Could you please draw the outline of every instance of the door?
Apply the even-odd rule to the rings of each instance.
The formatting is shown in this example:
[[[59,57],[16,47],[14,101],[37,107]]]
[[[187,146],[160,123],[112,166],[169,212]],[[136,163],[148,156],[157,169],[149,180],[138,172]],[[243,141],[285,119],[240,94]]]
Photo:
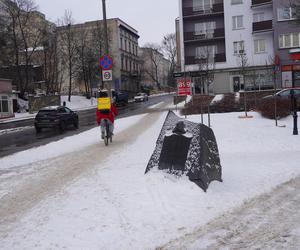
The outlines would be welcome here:
[[[233,79],[233,90],[234,92],[238,92],[240,89],[240,83],[241,85],[240,81],[240,77],[239,76],[235,76],[231,79]]]

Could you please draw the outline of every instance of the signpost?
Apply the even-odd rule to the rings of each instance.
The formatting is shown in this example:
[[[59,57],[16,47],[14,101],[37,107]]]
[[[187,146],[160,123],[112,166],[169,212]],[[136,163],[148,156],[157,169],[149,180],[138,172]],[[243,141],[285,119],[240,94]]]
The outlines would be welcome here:
[[[102,69],[102,78],[103,82],[111,82],[113,80],[112,75],[113,60],[111,56],[107,55],[103,55],[100,59],[100,66]],[[111,85],[112,84],[108,83],[108,89],[110,98],[111,96]]]

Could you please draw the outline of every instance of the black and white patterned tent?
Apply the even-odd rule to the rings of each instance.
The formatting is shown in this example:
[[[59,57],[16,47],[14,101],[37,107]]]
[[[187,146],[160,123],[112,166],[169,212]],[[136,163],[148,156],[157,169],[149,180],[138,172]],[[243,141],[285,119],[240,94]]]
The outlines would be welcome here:
[[[183,120],[173,112],[169,111],[162,128],[156,143],[156,147],[150,159],[145,172],[146,173],[153,168],[166,169],[165,165],[160,162],[162,159],[161,155],[165,139],[169,136],[176,125],[180,121],[184,121],[186,132],[185,136],[191,140],[187,144],[185,138],[183,144],[178,146],[186,147],[188,145],[187,154],[178,154],[174,157],[185,157],[185,159],[175,159],[176,164],[171,163],[167,171],[172,174],[181,175],[187,175],[190,181],[192,181],[205,191],[206,191],[211,181],[215,180],[222,181],[222,172],[219,155],[217,144],[213,131],[208,127],[204,125],[185,120]],[[163,149],[166,150],[166,142]],[[173,144],[172,150],[174,148]]]

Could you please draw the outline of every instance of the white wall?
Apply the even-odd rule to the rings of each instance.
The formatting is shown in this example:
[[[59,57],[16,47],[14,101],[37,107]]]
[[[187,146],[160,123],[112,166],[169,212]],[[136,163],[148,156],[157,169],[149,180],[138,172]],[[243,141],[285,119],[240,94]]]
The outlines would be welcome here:
[[[259,12],[264,12],[264,20],[272,20],[273,12],[272,5],[268,5],[267,7],[259,8],[251,8],[251,0],[243,0],[243,4],[238,4],[232,5],[230,0],[225,0],[224,3],[225,34],[226,52],[226,59],[227,59],[225,67],[227,68],[238,67],[237,57],[234,55],[233,42],[236,41],[244,40],[244,43],[248,60],[249,66],[265,65],[267,60],[269,60],[270,56],[274,56],[273,41],[273,32],[256,34],[252,34],[253,14]],[[254,54],[254,39],[264,38],[266,41],[266,53]],[[232,16],[243,15],[243,21],[244,27],[243,29],[235,30],[232,29]]]

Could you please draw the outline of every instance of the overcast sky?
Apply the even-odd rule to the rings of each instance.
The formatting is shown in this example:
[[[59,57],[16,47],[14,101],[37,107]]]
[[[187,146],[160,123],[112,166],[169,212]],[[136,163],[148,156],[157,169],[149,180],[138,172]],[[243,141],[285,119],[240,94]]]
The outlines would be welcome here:
[[[164,35],[175,32],[175,18],[179,16],[178,5],[178,0],[106,0],[106,6],[107,18],[119,18],[137,30],[140,36],[139,43],[142,47],[146,42],[156,43],[160,43]],[[64,13],[66,9],[72,11],[72,15],[76,23],[94,20],[102,19],[102,0],[35,0],[38,5],[41,12],[45,14],[47,19],[54,22],[59,18],[63,17]]]

